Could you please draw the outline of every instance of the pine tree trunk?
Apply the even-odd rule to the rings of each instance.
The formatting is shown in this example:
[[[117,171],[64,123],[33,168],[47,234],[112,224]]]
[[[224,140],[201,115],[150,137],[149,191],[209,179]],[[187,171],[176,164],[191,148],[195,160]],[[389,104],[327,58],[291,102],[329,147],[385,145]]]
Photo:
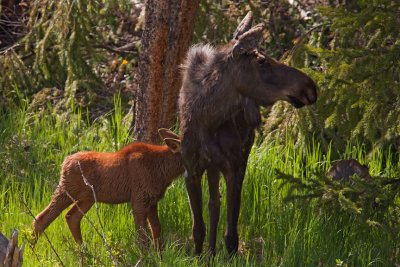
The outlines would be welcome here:
[[[138,77],[139,88],[136,97],[136,104],[135,117],[132,123],[134,131],[134,136],[137,140],[152,143],[160,143],[157,130],[162,127],[169,127],[173,126],[176,120],[176,113],[178,96],[181,83],[181,77],[179,68],[191,42],[192,35],[194,28],[195,16],[199,1],[197,0],[177,0],[173,1],[161,0],[147,0],[145,10],[145,24],[142,39],[142,51],[139,66]]]

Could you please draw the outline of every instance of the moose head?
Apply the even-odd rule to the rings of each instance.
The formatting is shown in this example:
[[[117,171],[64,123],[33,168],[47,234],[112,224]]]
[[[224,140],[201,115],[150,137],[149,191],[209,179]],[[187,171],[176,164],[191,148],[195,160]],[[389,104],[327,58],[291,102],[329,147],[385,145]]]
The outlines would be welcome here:
[[[252,27],[252,12],[249,12],[239,25],[236,30],[231,41],[224,49],[227,56],[231,58],[230,60],[234,75],[231,76],[234,78],[233,84],[240,93],[255,100],[260,105],[267,106],[272,104],[279,100],[283,100],[291,103],[294,107],[298,108],[315,103],[317,96],[316,86],[312,79],[301,71],[278,62],[259,51],[258,47],[263,38],[263,25],[259,24]]]

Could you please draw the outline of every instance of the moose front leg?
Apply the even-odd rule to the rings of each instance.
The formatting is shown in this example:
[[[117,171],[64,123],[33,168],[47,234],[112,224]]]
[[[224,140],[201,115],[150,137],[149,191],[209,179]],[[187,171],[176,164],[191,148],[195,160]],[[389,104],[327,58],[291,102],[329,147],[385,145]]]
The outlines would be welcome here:
[[[209,250],[211,255],[215,254],[216,243],[217,229],[220,213],[220,204],[219,181],[219,172],[217,168],[208,168],[207,170],[209,190],[210,199],[208,204],[209,212],[210,229],[209,230]]]
[[[202,212],[202,196],[201,181],[201,177],[202,173],[194,175],[195,174],[189,174],[186,170],[185,175],[185,183],[187,190],[188,195],[192,213],[193,222],[192,229],[193,237],[195,244],[195,252],[198,256],[202,252],[202,248],[205,236],[205,227]]]
[[[227,219],[228,225],[224,236],[226,248],[229,254],[233,254],[237,252],[238,248],[238,235],[237,228],[240,209],[241,197],[241,193],[242,185],[244,177],[244,171],[239,168],[231,168],[224,173],[226,179],[227,187]]]

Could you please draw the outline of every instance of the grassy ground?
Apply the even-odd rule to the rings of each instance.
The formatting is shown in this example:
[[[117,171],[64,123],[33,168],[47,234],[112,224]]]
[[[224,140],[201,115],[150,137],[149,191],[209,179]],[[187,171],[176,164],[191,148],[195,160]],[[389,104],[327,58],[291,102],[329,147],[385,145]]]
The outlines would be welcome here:
[[[331,151],[324,155],[317,144],[310,144],[306,147],[296,147],[292,141],[283,145],[273,142],[253,147],[242,193],[242,207],[239,222],[242,254],[230,260],[223,245],[223,234],[226,221],[225,198],[223,197],[217,244],[218,253],[213,262],[216,266],[390,266],[400,262],[399,228],[389,231],[382,227],[372,227],[361,223],[356,218],[335,212],[321,211],[314,201],[302,206],[283,202],[288,187],[280,188],[272,170],[276,169],[305,178],[312,172],[329,169]],[[117,99],[114,113],[90,123],[76,110],[68,119],[53,116],[46,112],[40,117],[26,112],[26,106],[23,100],[20,108],[0,114],[0,231],[9,236],[14,228],[19,229],[22,242],[26,244],[24,266],[54,266],[61,265],[58,255],[65,266],[113,266],[102,237],[98,233],[100,226],[94,207],[82,222],[84,246],[79,249],[74,242],[62,215],[46,230],[49,241],[43,235],[33,249],[30,245],[30,227],[32,220],[29,210],[35,215],[46,207],[58,182],[60,166],[65,156],[81,150],[114,151],[130,141],[123,121],[120,106]],[[129,205],[99,205],[98,213],[114,258],[123,266],[195,266],[207,263],[206,259],[193,256],[193,242],[191,238],[191,215],[183,180],[179,178],[167,192],[165,197],[160,203],[159,213],[162,225],[164,248],[161,253],[153,250],[141,251],[134,243],[135,231]],[[372,175],[399,175],[400,164],[390,152],[378,151],[367,157]],[[349,146],[341,158],[357,158],[362,162],[367,161],[363,146]],[[204,213],[207,221],[207,189],[204,182]],[[221,182],[221,195],[225,197],[225,185]]]

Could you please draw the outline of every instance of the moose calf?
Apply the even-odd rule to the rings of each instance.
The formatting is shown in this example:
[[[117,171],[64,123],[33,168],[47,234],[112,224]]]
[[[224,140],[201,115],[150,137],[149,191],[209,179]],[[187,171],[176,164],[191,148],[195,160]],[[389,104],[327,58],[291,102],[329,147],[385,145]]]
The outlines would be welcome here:
[[[83,243],[80,227],[80,221],[95,202],[93,191],[98,202],[114,204],[130,202],[132,207],[136,227],[141,243],[146,243],[146,221],[149,221],[153,242],[158,248],[161,229],[157,211],[157,203],[163,196],[167,188],[176,177],[184,172],[180,150],[180,141],[178,136],[167,129],[160,129],[159,133],[167,145],[154,145],[137,142],[131,144],[114,153],[95,152],[89,151],[76,153],[66,158],[62,164],[60,180],[50,203],[41,213],[37,215],[33,223],[33,227],[36,237],[45,230],[48,225],[65,209],[73,203],[72,207],[68,212],[65,217],[70,230],[75,240],[79,244]]]

